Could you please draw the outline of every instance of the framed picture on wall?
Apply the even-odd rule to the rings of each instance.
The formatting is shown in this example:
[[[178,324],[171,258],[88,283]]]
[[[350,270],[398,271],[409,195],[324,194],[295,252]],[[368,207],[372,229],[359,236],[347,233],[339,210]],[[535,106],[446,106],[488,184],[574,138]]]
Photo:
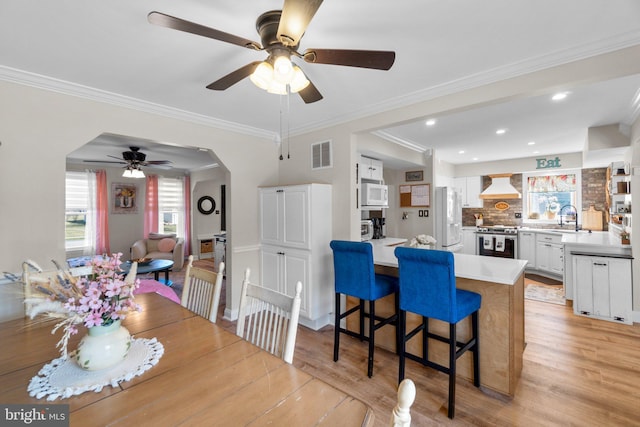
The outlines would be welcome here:
[[[423,171],[407,171],[409,172],[405,172],[405,181],[409,182],[416,181],[423,181]]]
[[[138,209],[137,191],[137,187],[135,184],[123,183],[112,183],[112,213],[117,214],[128,214],[137,213]]]

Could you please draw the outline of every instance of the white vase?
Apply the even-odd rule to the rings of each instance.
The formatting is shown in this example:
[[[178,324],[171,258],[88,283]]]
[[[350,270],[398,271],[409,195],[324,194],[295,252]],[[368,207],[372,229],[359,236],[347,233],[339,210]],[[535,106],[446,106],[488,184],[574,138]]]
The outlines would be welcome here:
[[[82,369],[93,371],[109,368],[121,362],[126,356],[129,350],[131,343],[131,336],[129,332],[125,327],[121,326],[121,321],[118,320],[107,326],[96,326],[89,328],[88,334],[84,336],[80,342],[75,356],[78,364]]]

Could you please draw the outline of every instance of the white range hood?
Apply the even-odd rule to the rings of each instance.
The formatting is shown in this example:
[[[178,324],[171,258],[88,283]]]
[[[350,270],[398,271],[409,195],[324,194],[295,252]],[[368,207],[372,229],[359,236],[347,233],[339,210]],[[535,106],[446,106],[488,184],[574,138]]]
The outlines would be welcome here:
[[[488,188],[481,193],[479,197],[482,199],[521,199],[521,194],[510,182],[510,178],[512,174],[495,174],[493,175],[488,175],[492,178],[492,182]]]

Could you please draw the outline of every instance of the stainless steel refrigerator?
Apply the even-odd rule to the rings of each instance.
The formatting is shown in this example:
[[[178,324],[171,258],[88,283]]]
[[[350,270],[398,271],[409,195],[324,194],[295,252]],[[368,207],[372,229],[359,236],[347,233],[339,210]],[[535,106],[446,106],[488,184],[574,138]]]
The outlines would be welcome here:
[[[462,207],[461,194],[457,192],[455,188],[449,187],[437,187],[435,194],[434,212],[435,216],[435,227],[436,249],[454,252],[458,252],[462,250]]]

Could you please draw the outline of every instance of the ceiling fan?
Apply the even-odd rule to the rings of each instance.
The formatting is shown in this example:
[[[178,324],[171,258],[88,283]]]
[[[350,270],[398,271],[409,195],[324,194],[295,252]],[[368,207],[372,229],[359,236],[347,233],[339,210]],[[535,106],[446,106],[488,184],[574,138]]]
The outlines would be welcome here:
[[[106,163],[124,164],[126,169],[132,170],[133,169],[138,169],[142,166],[147,167],[155,167],[163,169],[169,169],[171,161],[167,160],[146,161],[146,154],[142,153],[139,147],[133,147],[129,147],[130,151],[124,151],[121,158],[109,155],[107,156],[119,160],[117,161],[89,160],[84,160],[85,162]]]
[[[269,55],[265,61],[254,61],[230,73],[207,86],[210,90],[225,90],[248,76],[255,85],[272,93],[284,94],[297,92],[306,104],[321,100],[323,96],[307,78],[297,65],[291,63],[291,56],[300,58],[309,63],[329,64],[383,70],[389,70],[395,61],[395,51],[386,51],[331,49],[307,49],[302,54],[298,52],[299,43],[308,25],[321,4],[323,0],[284,0],[283,9],[266,12],[259,16],[256,22],[256,29],[261,38],[262,44],[208,27],[155,11],[148,13],[148,19],[150,23],[226,42],[257,51],[266,51]]]

